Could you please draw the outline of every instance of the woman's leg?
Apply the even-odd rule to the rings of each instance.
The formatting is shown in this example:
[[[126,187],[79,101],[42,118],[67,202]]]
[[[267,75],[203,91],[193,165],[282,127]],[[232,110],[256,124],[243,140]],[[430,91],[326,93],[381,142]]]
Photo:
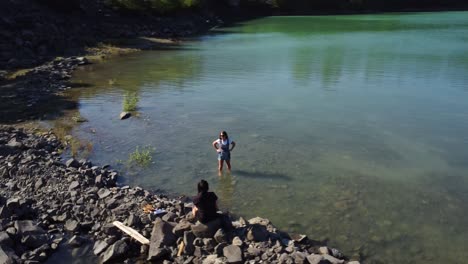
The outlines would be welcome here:
[[[226,163],[229,171],[231,171],[231,165],[230,160],[226,160]]]
[[[223,168],[223,161],[224,160],[220,159],[218,161],[218,171],[220,171],[221,172]]]

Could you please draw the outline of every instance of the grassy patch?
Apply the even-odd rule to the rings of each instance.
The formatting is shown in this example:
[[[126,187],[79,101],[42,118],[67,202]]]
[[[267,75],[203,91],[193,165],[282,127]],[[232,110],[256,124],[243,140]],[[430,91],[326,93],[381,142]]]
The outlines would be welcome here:
[[[33,70],[31,69],[21,69],[10,73],[6,75],[6,79],[9,80],[13,80],[17,78],[18,77],[24,76],[25,75],[31,71]]]
[[[87,52],[90,54],[85,57],[92,63],[98,63],[109,57],[118,56],[132,53],[138,51],[139,51],[139,49],[133,48],[128,48],[118,47],[113,45],[100,43],[96,47],[88,48],[87,47]]]
[[[139,100],[138,94],[136,93],[126,92],[123,99],[123,111],[128,112],[136,111]]]
[[[147,146],[140,149],[140,148],[141,147],[137,146],[134,152],[130,153],[129,158],[129,163],[131,164],[135,164],[141,166],[148,166],[152,160],[152,155],[154,152],[154,148],[150,146]]]

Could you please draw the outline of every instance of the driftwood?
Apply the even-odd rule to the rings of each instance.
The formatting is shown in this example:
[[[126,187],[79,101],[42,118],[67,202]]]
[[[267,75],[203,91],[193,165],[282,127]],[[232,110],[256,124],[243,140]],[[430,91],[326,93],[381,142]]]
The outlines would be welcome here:
[[[134,229],[130,227],[126,226],[122,223],[118,221],[114,221],[113,224],[121,230],[133,238],[138,241],[142,244],[149,244],[150,242],[149,240],[139,233]]]

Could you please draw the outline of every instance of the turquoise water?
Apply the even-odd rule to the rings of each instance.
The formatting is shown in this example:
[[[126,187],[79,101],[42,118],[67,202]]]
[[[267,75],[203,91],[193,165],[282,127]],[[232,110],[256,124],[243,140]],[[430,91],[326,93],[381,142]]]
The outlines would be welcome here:
[[[220,198],[223,209],[248,217],[263,215],[285,231],[306,233],[312,239],[326,241],[330,246],[340,248],[349,256],[360,256],[365,263],[462,263],[468,256],[465,245],[468,241],[468,47],[468,12],[432,13],[302,17],[268,17],[217,30],[201,38],[184,42],[169,49],[140,52],[86,67],[75,73],[74,82],[86,86],[69,92],[79,103],[79,114],[89,121],[73,127],[72,134],[93,146],[90,158],[97,163],[109,163],[125,172],[122,183],[163,190],[170,193],[195,194],[197,180],[206,178]],[[218,177],[216,154],[211,144],[221,130],[226,130],[238,144],[232,154],[233,171]],[[147,168],[128,167],[126,161],[137,146],[154,146],[151,163]],[[122,121],[117,117],[130,97],[137,100],[137,110],[132,118]],[[57,120],[54,125],[61,127],[67,121]]]

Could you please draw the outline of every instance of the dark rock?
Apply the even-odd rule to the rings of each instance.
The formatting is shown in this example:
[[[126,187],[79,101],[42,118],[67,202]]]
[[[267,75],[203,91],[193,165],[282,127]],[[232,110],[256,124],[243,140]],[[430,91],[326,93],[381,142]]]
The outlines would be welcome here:
[[[159,218],[158,217],[154,223],[150,241],[150,246],[148,256],[148,260],[154,260],[158,259],[163,256],[165,256],[165,253],[160,250],[165,246],[174,246],[176,241],[177,241],[177,237],[172,233],[173,226]]]
[[[127,112],[122,112],[120,115],[120,119],[123,120],[129,118],[131,115],[131,113]]]
[[[131,213],[127,219],[126,222],[127,225],[131,227],[139,227],[141,225],[141,221],[139,216],[135,214]]]
[[[217,244],[215,240],[211,238],[203,238],[203,242],[204,248],[206,251],[213,252],[214,248]]]
[[[217,230],[221,227],[221,223],[219,218],[205,224],[198,222],[196,224],[191,226],[192,231],[196,237],[203,238],[209,238],[213,237]]]
[[[221,228],[215,233],[214,238],[218,243],[224,243],[222,242],[226,243],[228,242],[227,237],[223,229]]]
[[[9,246],[7,247],[12,247],[13,245],[13,241],[7,233],[8,232],[3,231],[1,232],[0,233],[0,245]]]
[[[194,252],[195,248],[193,244],[195,238],[194,234],[190,231],[185,231],[183,241],[185,245],[184,252],[187,255],[192,255]]]
[[[306,260],[307,254],[302,252],[294,252],[292,255],[292,256],[294,259],[294,263],[297,264],[307,264],[308,262]]]
[[[19,208],[20,204],[19,198],[15,197],[8,199],[6,203],[7,208],[11,211],[15,210],[15,209]]]
[[[97,177],[96,175],[95,181],[95,185],[99,187],[105,186],[104,185],[104,180],[102,175],[98,175]]]
[[[344,260],[341,260],[330,255],[326,254],[325,254],[321,256],[323,257],[323,259],[328,261],[333,264],[339,264],[344,263]]]
[[[85,241],[86,240],[82,237],[77,235],[75,235],[71,238],[70,238],[68,242],[67,242],[70,247],[80,247]]]
[[[0,219],[5,219],[9,218],[11,214],[10,213],[10,212],[6,206],[1,206],[0,209]]]
[[[66,165],[67,167],[78,168],[80,167],[80,163],[76,160],[72,158],[73,159],[70,159],[66,161]]]
[[[7,144],[8,147],[15,148],[22,148],[23,146],[24,145],[20,142],[16,140],[18,139],[14,138],[10,140]]]
[[[120,240],[116,242],[106,250],[103,254],[102,259],[102,263],[108,263],[109,261],[118,259],[124,256],[127,252],[129,248],[128,244],[124,241]]]
[[[194,253],[192,254],[196,257],[201,258],[203,255],[202,248],[198,246],[195,246]]]
[[[183,236],[185,231],[189,231],[191,229],[191,225],[193,225],[188,221],[184,219],[183,219],[174,227],[173,232],[174,234],[179,237]]]
[[[104,188],[101,188],[97,193],[100,199],[103,199],[107,197],[113,193],[108,189]]]
[[[220,257],[221,256],[223,256],[223,249],[227,246],[229,245],[226,243],[222,243],[218,244],[217,246],[215,246],[214,250],[216,254]]]
[[[19,235],[40,234],[44,234],[45,232],[44,230],[32,221],[30,220],[22,220],[18,221],[15,221],[14,226],[16,228],[18,236]]]
[[[21,242],[21,243],[30,248],[37,248],[47,243],[49,239],[47,235],[43,234],[32,234],[30,235],[26,235],[22,237]]]
[[[116,226],[111,223],[107,223],[102,227],[102,231],[106,234],[111,236],[115,236],[119,234],[120,234],[119,230]]]
[[[68,190],[70,191],[76,189],[80,187],[80,183],[77,181],[73,181],[69,186]]]
[[[44,186],[44,180],[41,178],[37,180],[34,186],[36,190],[37,190]]]
[[[177,216],[175,213],[171,212],[167,212],[162,218],[162,220],[169,222],[173,222],[174,220]]]
[[[310,264],[322,264],[326,263],[321,255],[313,254],[310,255],[306,257],[306,258],[309,263]]]
[[[12,264],[16,263],[12,257],[4,251],[3,246],[0,245],[0,263],[3,264]]]
[[[265,226],[258,224],[253,224],[253,225],[249,227],[249,230],[247,234],[247,239],[251,241],[261,242],[262,241],[267,241],[269,236],[269,232],[267,230]]]
[[[330,251],[332,256],[336,258],[341,258],[339,259],[343,258],[343,254],[337,249],[335,248],[331,248]]]
[[[242,258],[243,260],[241,249],[237,246],[233,245],[229,245],[229,246],[224,247],[223,251],[223,255],[227,258],[227,263],[242,263]]]

